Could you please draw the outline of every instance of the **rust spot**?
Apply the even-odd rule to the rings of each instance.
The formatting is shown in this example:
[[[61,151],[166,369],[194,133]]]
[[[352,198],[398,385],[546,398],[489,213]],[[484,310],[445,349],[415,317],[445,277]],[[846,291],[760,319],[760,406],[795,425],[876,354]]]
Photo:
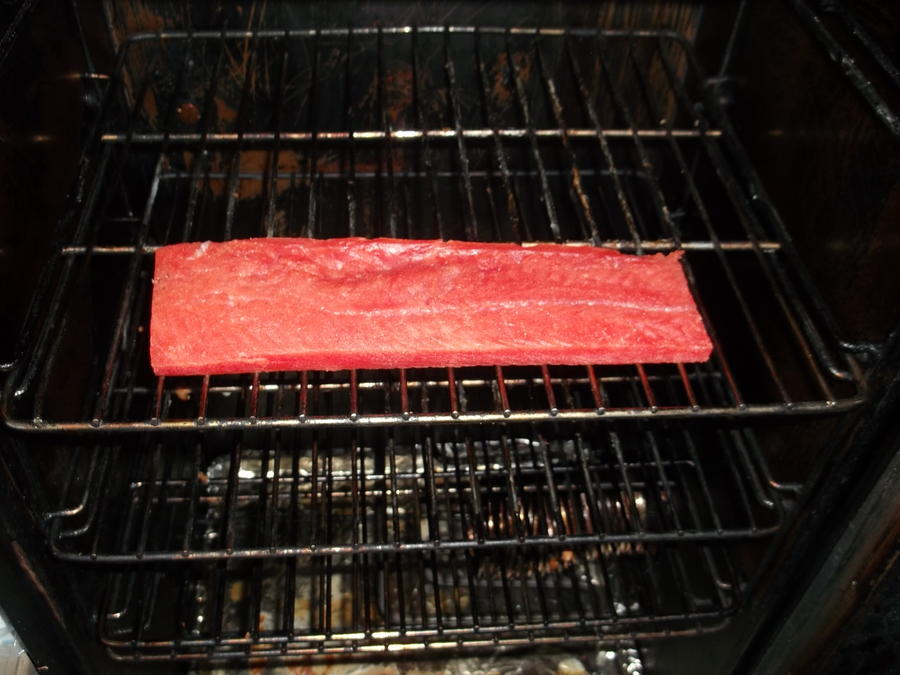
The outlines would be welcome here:
[[[131,0],[131,1],[119,3],[118,10],[125,29],[125,34],[141,31],[154,31],[163,29],[165,26],[165,19],[160,15],[154,12],[148,7],[146,3],[140,0]]]
[[[404,113],[411,108],[412,86],[412,70],[406,66],[400,66],[386,72],[383,84],[383,93],[386,115],[392,127],[407,123]]]
[[[240,161],[240,171],[258,173],[264,178],[256,179],[242,180],[240,186],[240,198],[253,198],[263,195],[265,191],[265,181],[264,177],[270,163],[270,152],[262,150],[251,150],[242,153]],[[288,177],[290,173],[296,173],[301,171],[301,162],[298,154],[293,151],[283,151],[278,153],[277,164],[277,174],[286,177],[276,180],[276,191],[286,190],[289,186],[290,181]]]
[[[515,87],[509,67],[509,60],[506,52],[501,52],[498,57],[497,61],[489,71],[489,80],[491,85],[490,94],[493,101],[499,105],[507,105],[512,98]],[[512,59],[517,71],[517,76],[523,84],[529,81],[531,74],[531,60],[527,53],[520,51],[512,52]]]
[[[156,126],[158,122],[158,107],[155,94],[152,89],[148,89],[143,100],[143,111],[152,126]]]
[[[214,102],[216,107],[217,115],[220,125],[224,122],[234,122],[237,118],[237,111],[226,103],[221,97],[215,97]]]
[[[200,120],[201,114],[197,106],[190,102],[186,102],[178,106],[176,113],[180,121],[186,124],[195,125]]]
[[[266,150],[246,150],[241,153],[238,170],[242,174],[258,174],[258,177],[240,179],[236,196],[240,199],[250,199],[262,196],[265,192],[266,176],[269,165],[271,153]],[[276,191],[280,192],[289,188],[291,173],[301,173],[303,164],[300,155],[294,151],[285,150],[278,153],[277,164],[277,174],[281,177],[276,180]],[[217,153],[209,157],[207,169],[212,173],[221,173],[227,175],[231,169],[232,155]],[[227,180],[218,180],[214,179],[209,181],[209,191],[216,196],[223,196],[227,188]],[[185,171],[191,171],[195,160],[194,153],[186,151],[182,155]]]

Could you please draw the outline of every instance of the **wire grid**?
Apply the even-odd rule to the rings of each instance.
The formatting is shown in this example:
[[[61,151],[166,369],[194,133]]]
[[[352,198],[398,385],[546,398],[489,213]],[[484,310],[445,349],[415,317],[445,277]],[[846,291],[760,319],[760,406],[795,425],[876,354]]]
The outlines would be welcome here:
[[[758,538],[775,532],[785,520],[781,489],[771,476],[752,434],[748,430],[720,428],[703,433],[675,427],[654,431],[615,427],[602,432],[587,428],[576,431],[515,427],[438,427],[427,432],[397,430],[280,432],[230,435],[215,442],[204,438],[181,443],[152,443],[148,437],[134,447],[83,448],[72,456],[72,467],[57,510],[48,516],[51,545],[59,557],[108,563],[204,560],[397,552],[433,552],[476,548],[504,550],[528,547],[558,548],[606,542],[616,544]]]
[[[339,555],[310,558],[223,561],[215,565],[177,568],[178,573],[145,567],[119,576],[111,586],[100,625],[101,638],[115,658],[141,660],[278,658],[296,656],[417,652],[447,649],[518,646],[705,633],[721,628],[744,596],[739,572],[727,549],[711,546],[605,544],[554,551],[543,549],[496,552],[487,550]]]
[[[816,6],[804,0],[791,0],[794,9],[813,35],[824,45],[832,61],[839,63],[845,75],[877,115],[895,136],[900,136],[900,117],[897,113],[897,95],[900,90],[900,72],[889,44],[882,45],[851,8],[840,2],[832,2]]]
[[[856,364],[837,350],[815,298],[800,292],[803,271],[782,243],[777,218],[763,197],[724,117],[706,97],[688,44],[672,33],[448,27],[305,31],[168,32],[133,36],[122,49],[86,166],[78,207],[72,211],[31,323],[35,333],[3,399],[10,425],[27,430],[167,430],[254,426],[443,424],[490,421],[804,413],[843,410],[859,404],[863,394]],[[174,242],[284,236],[393,236],[590,244],[638,253],[684,249],[685,272],[715,347],[707,363],[568,368],[553,366],[246,374],[242,376],[154,378],[147,357],[153,250]],[[61,403],[47,394],[63,379],[79,399]]]

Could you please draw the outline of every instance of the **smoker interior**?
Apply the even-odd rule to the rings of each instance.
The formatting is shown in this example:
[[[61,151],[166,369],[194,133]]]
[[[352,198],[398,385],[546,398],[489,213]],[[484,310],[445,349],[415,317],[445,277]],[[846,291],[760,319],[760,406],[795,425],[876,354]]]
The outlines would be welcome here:
[[[537,7],[526,3],[515,23],[497,6],[257,4],[229,8],[137,2],[81,8],[74,22],[95,58],[81,84],[86,109],[77,176],[26,318],[2,402],[50,552],[81,580],[94,633],[112,659],[127,662],[289,660],[335,655],[364,658],[510,648],[695,638],[724,631],[765,593],[779,569],[797,512],[826,464],[825,438],[865,404],[870,378],[864,367],[879,340],[872,316],[855,321],[831,310],[837,293],[802,243],[812,236],[805,212],[783,220],[753,166],[778,137],[770,134],[746,152],[738,136],[752,136],[754,124],[716,83],[720,65],[756,52],[739,39],[778,16],[804,36],[854,36],[854,14],[836,10],[823,21],[801,0],[783,3],[625,3]],[[683,251],[684,270],[715,349],[707,363],[508,367],[154,377],[147,358],[154,250],[168,243],[272,236],[433,238],[599,246],[641,255]],[[764,90],[744,105],[766,110],[769,64],[762,58],[750,87]],[[878,88],[863,91],[858,105],[882,101]],[[807,44],[807,59],[826,62]]]

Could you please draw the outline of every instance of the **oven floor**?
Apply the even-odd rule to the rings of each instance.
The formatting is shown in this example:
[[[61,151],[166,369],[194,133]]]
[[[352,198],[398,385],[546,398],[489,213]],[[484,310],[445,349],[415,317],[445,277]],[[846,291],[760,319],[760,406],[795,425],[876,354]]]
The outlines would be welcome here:
[[[300,664],[259,668],[203,668],[190,672],[205,675],[239,675],[252,673],[256,675],[381,675],[467,675],[474,673],[521,673],[529,675],[577,675],[590,673],[594,675],[639,675],[644,672],[643,657],[634,643],[619,643],[615,645],[601,645],[595,650],[552,651],[540,650],[499,653],[487,652],[462,658],[442,659],[410,659],[399,661],[361,662],[324,664],[309,666]]]
[[[35,675],[36,671],[28,656],[18,643],[18,639],[12,628],[7,622],[5,615],[0,610],[0,675]]]

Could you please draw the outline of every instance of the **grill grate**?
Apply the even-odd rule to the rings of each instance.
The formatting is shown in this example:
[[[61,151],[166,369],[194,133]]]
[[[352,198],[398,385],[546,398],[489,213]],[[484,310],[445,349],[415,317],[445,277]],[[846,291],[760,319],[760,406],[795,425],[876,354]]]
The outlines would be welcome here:
[[[553,645],[711,632],[723,626],[742,598],[744,587],[731,556],[721,547],[662,545],[576,548],[555,552],[537,548],[497,556],[488,551],[391,553],[259,561],[243,560],[202,567],[179,567],[177,573],[147,568],[120,575],[111,587],[100,625],[101,638],[115,658],[136,660],[281,658],[298,656],[395,654],[465,648]]]
[[[117,563],[421,552],[425,554],[480,548],[499,552],[532,548],[546,550],[599,544],[612,547],[674,542],[747,539],[771,534],[783,523],[782,497],[749,430],[720,428],[697,432],[667,425],[661,432],[623,428],[586,427],[575,433],[513,425],[501,427],[438,427],[426,433],[420,429],[238,433],[225,438],[154,444],[146,437],[138,447],[98,448],[73,455],[70,484],[65,487],[58,510],[48,516],[52,549],[61,558]]]
[[[85,167],[77,206],[69,215],[23,343],[29,346],[9,382],[3,405],[10,425],[31,430],[169,430],[209,428],[448,424],[494,421],[588,420],[599,417],[688,417],[821,412],[848,409],[862,400],[861,379],[853,359],[840,353],[813,296],[805,296],[792,249],[782,246],[771,207],[761,196],[727,121],[705,95],[688,43],[669,32],[420,27],[346,30],[170,32],[132,36],[121,51]],[[177,241],[281,235],[323,237],[348,235],[556,242],[604,246],[638,253],[685,249],[685,270],[716,349],[709,363],[569,368],[565,367],[432,369],[418,371],[263,373],[233,376],[154,378],[147,359],[153,249]],[[61,381],[73,395],[65,400],[49,395]]]

